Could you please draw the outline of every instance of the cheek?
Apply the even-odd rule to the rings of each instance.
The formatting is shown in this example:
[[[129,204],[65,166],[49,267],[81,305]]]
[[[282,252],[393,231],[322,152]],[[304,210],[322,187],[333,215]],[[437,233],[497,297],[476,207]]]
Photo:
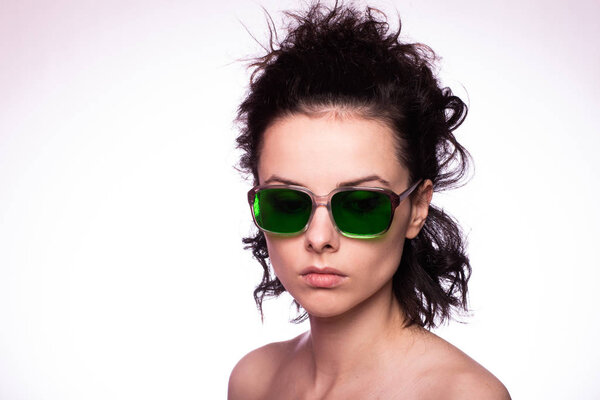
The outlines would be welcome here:
[[[386,239],[378,242],[366,241],[363,243],[355,243],[353,247],[353,251],[350,251],[347,259],[355,263],[354,267],[359,273],[364,274],[364,279],[379,281],[385,281],[391,279],[399,265],[401,260],[403,245],[403,241],[402,237],[393,236],[395,237],[388,236]]]
[[[270,238],[267,234],[266,240],[269,257],[274,272],[279,279],[283,282],[292,271],[293,267],[292,262],[298,259],[299,251],[302,250],[302,244],[297,242],[294,238],[284,238],[286,239]]]
[[[391,278],[400,264],[405,240],[407,215],[401,212],[397,212],[394,217],[394,221],[386,235],[378,239],[363,241],[357,250],[360,250],[360,254],[353,254],[352,259],[358,260],[362,259],[369,264],[371,271],[379,278]]]

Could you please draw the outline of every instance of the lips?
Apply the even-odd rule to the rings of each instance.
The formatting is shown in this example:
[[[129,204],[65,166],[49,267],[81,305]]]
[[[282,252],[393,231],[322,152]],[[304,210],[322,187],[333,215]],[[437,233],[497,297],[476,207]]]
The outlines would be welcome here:
[[[301,275],[304,281],[310,286],[317,288],[331,288],[340,285],[347,277],[345,274],[333,268],[328,267],[320,268],[313,266],[311,266],[301,271]]]

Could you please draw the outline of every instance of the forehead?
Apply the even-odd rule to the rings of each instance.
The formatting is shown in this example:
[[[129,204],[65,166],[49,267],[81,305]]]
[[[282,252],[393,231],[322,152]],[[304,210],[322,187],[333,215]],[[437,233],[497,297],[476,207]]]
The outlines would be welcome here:
[[[265,131],[258,166],[259,178],[261,184],[272,175],[277,175],[304,185],[319,192],[328,192],[340,182],[353,180],[372,175],[377,175],[390,182],[392,186],[401,186],[407,179],[407,172],[396,156],[396,141],[392,129],[383,122],[354,116],[341,118],[331,114],[312,116],[301,114],[294,114],[275,121]]]

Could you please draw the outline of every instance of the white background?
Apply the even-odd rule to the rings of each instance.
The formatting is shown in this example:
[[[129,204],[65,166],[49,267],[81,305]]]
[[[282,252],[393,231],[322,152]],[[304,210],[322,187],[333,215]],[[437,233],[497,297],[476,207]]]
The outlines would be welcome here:
[[[248,74],[238,59],[261,54],[240,21],[264,43],[267,29],[259,3],[250,1],[32,1],[0,0],[0,399],[225,399],[228,375],[239,358],[252,349],[271,341],[288,339],[309,327],[288,324],[290,297],[267,302],[265,325],[261,325],[251,294],[260,277],[260,267],[242,247],[241,237],[253,231],[244,193],[251,187],[233,168],[239,154],[234,148],[236,107],[244,93]],[[468,233],[473,269],[471,295],[472,317],[436,331],[500,377],[515,399],[599,399],[600,333],[597,286],[599,276],[598,247],[600,214],[598,210],[600,99],[600,4],[595,1],[437,1],[379,1],[371,3],[391,14],[398,8],[406,37],[428,44],[441,55],[441,79],[470,104],[469,116],[456,135],[475,157],[475,178],[465,187],[433,199],[460,220]],[[280,21],[280,10],[298,7],[298,1],[260,1]]]

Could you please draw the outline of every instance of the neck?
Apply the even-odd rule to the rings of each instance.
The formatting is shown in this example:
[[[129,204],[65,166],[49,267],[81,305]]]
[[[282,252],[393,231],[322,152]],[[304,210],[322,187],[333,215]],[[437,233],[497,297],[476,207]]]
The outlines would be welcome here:
[[[404,315],[392,291],[392,285],[391,281],[386,286],[369,298],[345,313],[334,317],[325,318],[309,316],[311,325],[310,334],[304,337],[309,357],[312,361],[315,386],[328,385],[373,370],[376,366],[380,366],[391,357],[390,349],[397,348],[404,340],[407,333],[404,327]]]

